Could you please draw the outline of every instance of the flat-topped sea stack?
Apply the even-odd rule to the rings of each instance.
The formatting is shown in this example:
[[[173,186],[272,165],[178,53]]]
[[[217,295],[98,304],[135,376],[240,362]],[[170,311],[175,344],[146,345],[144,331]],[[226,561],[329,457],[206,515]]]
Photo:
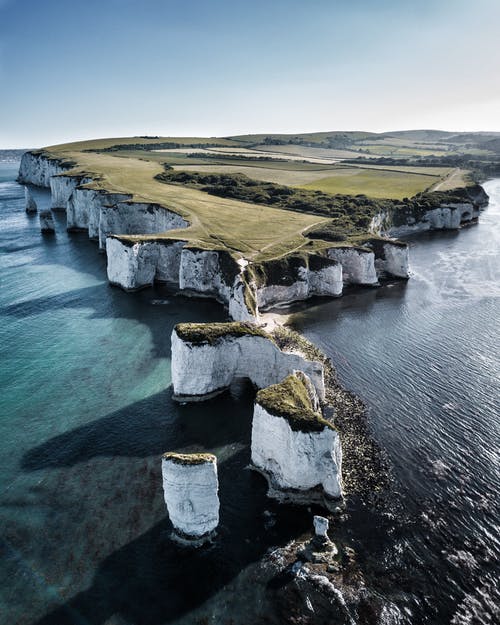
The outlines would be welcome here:
[[[174,398],[183,401],[203,400],[227,389],[235,378],[247,378],[259,389],[278,383],[296,370],[302,371],[308,375],[319,397],[324,398],[323,366],[320,362],[306,360],[302,355],[284,352],[278,348],[270,335],[254,324],[238,322],[226,323],[189,323],[177,324],[172,333],[172,378]]]
[[[185,454],[169,452],[162,455],[162,472],[164,497],[170,519],[174,528],[174,539],[184,544],[195,546],[201,545],[212,537],[219,522],[219,508],[217,462],[216,457],[212,454],[207,453]]]
[[[26,213],[31,214],[33,214],[37,212],[37,205],[28,187],[25,187],[25,207]]]
[[[40,225],[41,232],[47,234],[53,234],[55,231],[55,227],[53,215],[51,209],[46,209],[41,211],[40,211],[39,215]]]
[[[309,379],[301,372],[295,372],[278,384],[272,385],[259,391],[256,397],[253,417],[251,451],[252,463],[267,478],[269,486],[268,495],[283,501],[291,500],[298,503],[313,502],[323,503],[342,497],[341,476],[342,451],[339,436],[333,424],[322,416],[316,392]]]

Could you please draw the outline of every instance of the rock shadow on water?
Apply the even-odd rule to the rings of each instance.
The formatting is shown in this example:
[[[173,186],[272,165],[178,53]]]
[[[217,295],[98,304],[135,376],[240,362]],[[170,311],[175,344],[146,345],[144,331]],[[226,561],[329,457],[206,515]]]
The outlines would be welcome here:
[[[61,605],[50,604],[48,613],[37,621],[36,625],[72,625],[79,623],[98,625],[107,623],[112,617],[143,625],[159,625],[176,620],[199,608],[222,589],[251,564],[259,561],[271,546],[280,546],[304,532],[310,524],[310,515],[304,510],[290,512],[290,507],[281,507],[265,498],[266,486],[262,477],[246,469],[249,459],[249,449],[245,448],[230,456],[219,464],[219,478],[221,505],[220,525],[213,543],[200,549],[183,548],[170,540],[172,528],[165,509],[165,519],[104,558],[97,567],[90,586]],[[265,510],[274,510],[277,524],[264,530]],[[159,478],[156,497],[161,496],[161,482]],[[138,502],[138,506],[147,506],[147,502]]]
[[[34,471],[72,466],[99,457],[142,457],[159,456],[166,451],[192,448],[215,449],[235,442],[249,443],[251,428],[251,398],[253,391],[249,388],[245,389],[245,402],[239,402],[235,413],[235,403],[229,392],[209,401],[196,404],[182,405],[172,400],[172,391],[170,387],[161,392],[131,404],[107,416],[54,437],[26,452],[21,461],[21,468],[25,471]]]
[[[203,320],[210,322],[227,320],[227,314],[221,304],[207,299],[197,300],[195,308],[190,298],[175,295],[171,290],[164,286],[158,285],[136,293],[132,296],[115,287],[110,286],[106,281],[96,285],[88,286],[56,294],[35,298],[2,307],[2,315],[24,320],[30,315],[40,315],[67,309],[92,309],[88,319],[127,319],[147,326],[151,333],[155,357],[170,358],[171,354],[170,337],[175,324],[181,320],[187,322]],[[167,305],[158,306],[159,300]]]

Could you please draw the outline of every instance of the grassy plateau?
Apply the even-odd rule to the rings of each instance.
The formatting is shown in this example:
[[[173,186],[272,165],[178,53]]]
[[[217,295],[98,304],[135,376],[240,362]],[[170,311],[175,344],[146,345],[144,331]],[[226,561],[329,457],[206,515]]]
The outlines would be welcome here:
[[[140,137],[100,139],[53,146],[42,149],[45,154],[74,164],[73,173],[88,173],[93,180],[88,187],[131,194],[134,200],[159,204],[183,216],[190,224],[188,228],[154,235],[127,235],[130,240],[160,239],[180,239],[203,249],[226,249],[235,256],[255,261],[275,259],[291,253],[319,251],[334,242],[358,244],[363,242],[371,217],[378,211],[399,201],[416,203],[425,205],[432,204],[432,191],[449,191],[471,184],[469,171],[456,163],[456,154],[485,153],[496,154],[500,140],[495,134],[462,134],[433,131],[410,131],[397,133],[334,132],[288,135],[250,135],[220,138],[180,137]],[[325,241],[317,233],[330,233]],[[433,160],[425,159],[430,153]]]

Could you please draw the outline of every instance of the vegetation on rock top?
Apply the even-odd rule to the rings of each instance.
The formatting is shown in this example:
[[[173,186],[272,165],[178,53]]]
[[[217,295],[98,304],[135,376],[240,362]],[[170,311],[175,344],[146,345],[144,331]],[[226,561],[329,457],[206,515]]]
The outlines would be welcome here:
[[[162,455],[162,458],[166,460],[171,461],[176,464],[185,465],[199,465],[207,463],[212,463],[216,460],[216,456],[212,454],[208,453],[191,453],[187,454],[185,453],[167,452]]]
[[[198,345],[202,345],[207,344],[212,345],[216,344],[219,340],[226,338],[249,336],[254,336],[264,338],[271,341],[273,340],[271,336],[263,330],[254,324],[245,322],[223,322],[219,323],[181,323],[176,325],[174,329],[177,334],[183,341]]]
[[[335,429],[333,425],[318,412],[314,410],[308,391],[300,376],[291,374],[280,383],[265,388],[258,391],[255,401],[271,415],[286,419],[292,430],[304,432],[319,432],[326,428]]]

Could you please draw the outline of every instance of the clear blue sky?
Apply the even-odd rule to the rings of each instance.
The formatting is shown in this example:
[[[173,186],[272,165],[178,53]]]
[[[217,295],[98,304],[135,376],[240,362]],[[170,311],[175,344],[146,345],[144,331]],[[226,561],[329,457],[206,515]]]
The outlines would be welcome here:
[[[0,0],[0,148],[39,146],[90,137],[152,134],[209,136],[259,132],[295,132],[360,129],[378,131],[414,128],[500,131],[500,0],[45,0]]]

